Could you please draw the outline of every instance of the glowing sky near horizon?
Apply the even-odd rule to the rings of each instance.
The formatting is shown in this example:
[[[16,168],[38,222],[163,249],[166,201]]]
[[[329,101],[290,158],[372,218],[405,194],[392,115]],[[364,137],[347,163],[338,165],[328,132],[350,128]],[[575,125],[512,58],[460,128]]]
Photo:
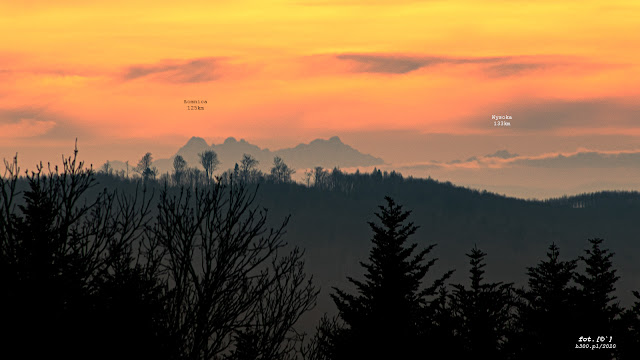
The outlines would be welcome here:
[[[19,148],[30,160],[71,145],[74,137],[88,144],[88,156],[100,161],[140,151],[138,144],[164,144],[173,150],[194,134],[209,140],[233,136],[273,147],[284,147],[323,136],[392,131],[462,135],[521,136],[640,135],[640,48],[640,4],[636,1],[454,1],[318,0],[122,1],[1,1],[0,7],[0,149],[4,158]],[[510,114],[513,119],[509,128],[494,128],[491,114]],[[184,100],[207,100],[202,111],[188,111]],[[116,143],[120,152],[103,150]]]

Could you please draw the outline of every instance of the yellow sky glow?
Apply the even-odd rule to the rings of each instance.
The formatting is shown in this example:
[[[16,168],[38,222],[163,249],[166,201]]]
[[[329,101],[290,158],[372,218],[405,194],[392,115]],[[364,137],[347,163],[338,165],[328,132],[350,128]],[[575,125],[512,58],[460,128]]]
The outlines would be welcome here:
[[[319,129],[334,132],[413,129],[423,132],[480,133],[496,131],[479,125],[494,113],[523,108],[531,101],[586,101],[603,98],[631,102],[640,95],[636,79],[640,78],[640,49],[632,44],[640,44],[640,4],[636,1],[344,1],[238,0],[174,2],[164,1],[32,1],[0,3],[0,76],[0,140],[9,145],[25,145],[30,132],[34,137],[56,132],[105,140],[200,135],[206,137],[236,136],[256,139],[299,134],[301,140],[310,140]],[[205,111],[187,111],[183,99],[207,99]],[[619,125],[606,126],[592,121],[579,131],[624,128]]]

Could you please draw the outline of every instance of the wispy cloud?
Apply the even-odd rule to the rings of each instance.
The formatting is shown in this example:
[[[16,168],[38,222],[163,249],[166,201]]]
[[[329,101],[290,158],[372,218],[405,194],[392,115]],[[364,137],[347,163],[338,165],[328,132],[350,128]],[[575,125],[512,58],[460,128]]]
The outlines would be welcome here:
[[[334,55],[335,59],[352,63],[352,72],[362,72],[388,74],[406,74],[424,68],[440,65],[461,65],[476,64],[478,72],[490,78],[502,78],[526,75],[532,72],[554,69],[561,69],[563,73],[573,73],[580,72],[593,73],[628,66],[624,64],[614,63],[593,63],[582,57],[549,54],[531,55],[517,55],[486,57],[463,56],[459,57],[443,55],[430,55],[371,53],[345,53]]]
[[[573,152],[560,152],[529,156],[522,156],[510,153],[506,150],[500,150],[495,153],[482,156],[476,156],[463,160],[456,160],[445,163],[434,161],[399,165],[399,170],[450,169],[492,169],[522,167],[565,168],[591,168],[595,169],[610,168],[633,168],[640,169],[640,150],[620,151],[601,151],[583,149]]]
[[[46,107],[21,107],[23,108],[4,109],[0,108],[0,138],[9,140],[16,139],[34,138],[52,140],[69,140],[78,137],[89,138],[89,131],[71,118],[66,115],[56,112]]]
[[[0,138],[5,138],[9,139],[14,138],[27,138],[39,136],[45,134],[55,126],[56,126],[56,122],[49,120],[40,120],[24,118],[14,122],[7,122],[0,120]]]
[[[341,54],[336,56],[337,59],[355,62],[357,65],[355,69],[356,72],[384,73],[389,74],[405,74],[422,68],[440,64],[474,64],[497,63],[509,59],[509,57],[468,57],[464,58],[433,56],[417,56],[401,55],[379,54]]]
[[[484,71],[488,76],[493,77],[506,77],[520,75],[531,71],[543,69],[548,68],[555,65],[548,63],[502,63],[500,64],[492,65],[484,69]]]
[[[200,58],[185,61],[175,60],[166,60],[156,64],[136,65],[127,68],[123,77],[126,80],[132,80],[145,77],[152,76],[160,80],[178,83],[194,83],[207,82],[217,80],[220,76],[220,66],[221,58]]]
[[[549,154],[538,157],[528,157],[518,158],[511,162],[513,165],[535,167],[560,168],[640,168],[640,150],[628,151],[596,151],[583,150],[573,153],[566,154],[561,153],[555,154]]]

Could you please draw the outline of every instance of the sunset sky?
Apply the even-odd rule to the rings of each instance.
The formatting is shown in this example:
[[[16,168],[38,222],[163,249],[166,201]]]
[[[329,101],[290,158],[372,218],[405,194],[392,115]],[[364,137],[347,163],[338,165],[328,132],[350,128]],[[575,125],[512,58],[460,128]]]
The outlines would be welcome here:
[[[179,2],[157,1],[1,0],[0,11],[0,158],[11,158],[17,151],[24,166],[30,167],[38,160],[54,160],[72,151],[75,137],[86,160],[99,165],[108,159],[135,160],[148,150],[158,157],[169,157],[193,135],[218,144],[230,135],[273,150],[336,135],[360,151],[378,156],[391,163],[456,160],[504,149],[528,156],[585,150],[610,151],[640,151],[640,3],[636,1],[529,1],[293,0],[271,1],[219,0]],[[510,127],[495,127],[490,115],[511,115]],[[207,100],[203,110],[189,111],[183,100]]]

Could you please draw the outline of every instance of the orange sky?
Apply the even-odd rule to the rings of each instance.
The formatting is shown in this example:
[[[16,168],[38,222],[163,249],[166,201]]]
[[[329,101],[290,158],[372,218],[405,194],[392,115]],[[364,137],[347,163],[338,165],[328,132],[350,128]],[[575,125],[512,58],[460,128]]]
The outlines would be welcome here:
[[[468,135],[569,136],[606,133],[640,135],[640,65],[640,4],[636,1],[542,1],[281,0],[151,1],[54,1],[30,0],[0,2],[0,142],[0,157],[11,157],[17,150],[29,164],[72,147],[76,136],[90,161],[98,164],[107,159],[136,159],[147,149],[166,158],[194,134],[215,142],[232,135],[263,146],[284,147],[336,134],[370,152],[378,147],[357,134],[387,131]],[[510,128],[494,128],[491,114],[510,114],[513,118]],[[202,111],[186,111],[185,99],[207,100]]]

